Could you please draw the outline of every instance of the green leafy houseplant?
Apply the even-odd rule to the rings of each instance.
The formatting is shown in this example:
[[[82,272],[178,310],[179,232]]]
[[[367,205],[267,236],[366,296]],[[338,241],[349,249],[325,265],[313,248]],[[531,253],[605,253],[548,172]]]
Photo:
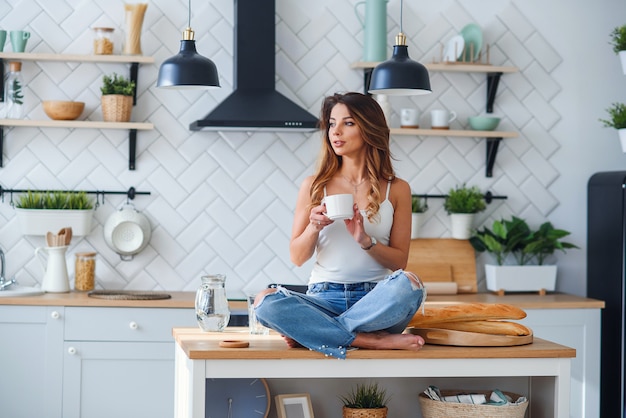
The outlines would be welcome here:
[[[609,115],[609,119],[598,119],[603,123],[605,127],[611,127],[617,129],[622,129],[626,128],[626,104],[620,103],[613,103],[610,107],[606,109]]]
[[[450,190],[444,202],[444,208],[448,214],[457,214],[455,213],[468,214],[476,213],[486,210],[486,205],[483,194],[477,186],[468,187],[464,184],[462,185]]]
[[[373,382],[374,383],[361,384],[357,384],[355,388],[353,388],[351,392],[344,396],[340,396],[341,401],[343,402],[344,408],[359,409],[373,409],[386,408],[389,398],[386,393],[386,390],[380,387],[377,383]]]
[[[610,35],[611,40],[610,43],[613,47],[613,51],[617,54],[621,51],[626,50],[626,24],[618,27],[614,28]]]
[[[560,240],[571,233],[561,229],[555,229],[550,222],[545,222],[536,230],[532,230],[523,219],[514,216],[509,220],[494,221],[491,229],[485,227],[481,230],[476,231],[470,239],[470,243],[477,252],[488,252],[494,254],[498,265],[503,265],[508,256],[512,255],[517,265],[527,265],[534,261],[538,265],[543,265],[546,258],[557,250],[566,252],[566,249],[579,248],[575,244]]]
[[[20,196],[15,207],[22,209],[46,209],[69,210],[92,210],[94,206],[92,201],[84,191],[78,192],[63,192],[59,191],[53,192],[36,192],[28,191],[27,193]]]
[[[427,211],[428,207],[424,200],[421,199],[418,195],[414,194],[412,194],[412,213],[423,213]]]
[[[133,96],[134,92],[136,86],[134,82],[129,79],[115,73],[111,75],[103,75],[103,84],[101,87],[101,91],[102,95],[108,95],[117,94],[127,96]]]

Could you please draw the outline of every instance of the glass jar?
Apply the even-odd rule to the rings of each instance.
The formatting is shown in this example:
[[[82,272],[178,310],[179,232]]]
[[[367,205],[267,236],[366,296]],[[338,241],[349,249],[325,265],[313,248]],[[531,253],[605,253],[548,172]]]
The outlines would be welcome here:
[[[75,270],[75,282],[74,286],[76,291],[92,291],[95,287],[95,264],[96,252],[84,252],[82,253],[76,253]]]
[[[22,63],[18,61],[11,61],[9,64],[9,72],[5,79],[5,100],[3,116],[10,119],[21,119],[24,115],[24,98],[23,91],[24,85],[21,70]]]
[[[226,276],[221,274],[214,274],[201,277],[201,284],[196,293],[195,304],[196,315],[199,326],[203,331],[223,331],[231,318],[225,291],[225,282]]]
[[[97,27],[93,28],[94,34],[94,54],[99,55],[109,55],[113,54],[113,50],[114,44],[113,45],[112,34],[115,28],[103,27]]]

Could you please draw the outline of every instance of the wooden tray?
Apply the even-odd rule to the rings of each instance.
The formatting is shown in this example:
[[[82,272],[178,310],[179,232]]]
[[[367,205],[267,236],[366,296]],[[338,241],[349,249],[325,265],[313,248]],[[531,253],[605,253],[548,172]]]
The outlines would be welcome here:
[[[498,335],[451,330],[432,328],[408,328],[406,332],[422,336],[427,344],[462,346],[475,346],[479,347],[500,346],[512,346],[529,344],[533,342],[533,335],[523,336]]]

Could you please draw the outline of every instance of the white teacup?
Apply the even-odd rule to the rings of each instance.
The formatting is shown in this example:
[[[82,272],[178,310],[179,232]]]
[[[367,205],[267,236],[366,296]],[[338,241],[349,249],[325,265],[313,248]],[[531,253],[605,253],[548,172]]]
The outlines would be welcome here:
[[[411,128],[415,129],[419,128],[419,110],[414,108],[403,108],[400,115],[401,119],[401,128]]]
[[[347,219],[351,219],[353,216],[353,207],[354,203],[352,194],[336,194],[324,197],[322,203],[324,203],[326,207],[326,211],[325,215],[332,220]]]
[[[432,129],[449,129],[449,124],[455,120],[457,116],[456,112],[452,111],[444,110],[441,109],[431,110],[431,125]]]

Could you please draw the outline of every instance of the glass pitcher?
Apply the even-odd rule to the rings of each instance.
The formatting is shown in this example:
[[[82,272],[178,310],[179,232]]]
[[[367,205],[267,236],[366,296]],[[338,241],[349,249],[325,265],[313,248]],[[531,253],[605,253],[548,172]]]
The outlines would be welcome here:
[[[195,306],[197,320],[200,328],[204,331],[223,331],[230,319],[230,313],[225,291],[225,282],[226,276],[221,274],[214,274],[201,277],[201,284],[196,293]]]

